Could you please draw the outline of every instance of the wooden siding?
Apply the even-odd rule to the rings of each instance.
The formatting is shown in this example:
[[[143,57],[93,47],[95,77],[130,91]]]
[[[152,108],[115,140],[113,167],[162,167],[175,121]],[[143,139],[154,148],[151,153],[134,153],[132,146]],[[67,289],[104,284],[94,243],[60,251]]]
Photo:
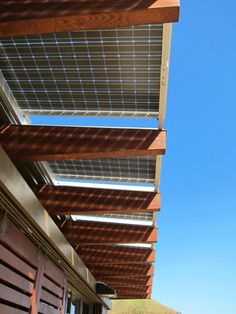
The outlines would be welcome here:
[[[64,273],[55,265],[28,239],[14,224],[0,216],[0,225],[4,226],[3,230],[0,234],[0,312],[6,314],[16,313],[47,314],[62,314],[64,305],[65,278]]]

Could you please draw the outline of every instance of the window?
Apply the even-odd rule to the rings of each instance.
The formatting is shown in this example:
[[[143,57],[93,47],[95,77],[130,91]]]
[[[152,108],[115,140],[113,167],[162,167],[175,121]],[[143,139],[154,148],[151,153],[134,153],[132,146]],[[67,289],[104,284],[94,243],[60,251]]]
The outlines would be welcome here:
[[[73,299],[70,295],[67,300],[67,305],[66,309],[67,307],[65,314],[80,314],[80,301],[77,299]]]
[[[89,314],[89,306],[87,304],[83,303],[83,310],[82,314]]]

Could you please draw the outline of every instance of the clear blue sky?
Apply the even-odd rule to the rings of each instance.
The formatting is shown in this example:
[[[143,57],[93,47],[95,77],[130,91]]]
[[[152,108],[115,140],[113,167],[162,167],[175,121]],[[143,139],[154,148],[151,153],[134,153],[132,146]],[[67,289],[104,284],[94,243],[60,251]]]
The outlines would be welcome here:
[[[154,282],[153,298],[186,314],[236,314],[236,173],[235,169],[236,159],[235,131],[236,119],[236,62],[236,20],[235,16],[236,4],[232,1],[213,1],[181,0],[181,21],[174,26],[172,47],[166,127],[168,134],[167,153],[163,160],[161,190],[163,194],[162,209],[158,217],[159,239],[157,246],[155,284]],[[84,119],[84,124],[99,125],[115,122],[108,119]],[[139,126],[144,121],[133,119],[134,125]],[[156,126],[156,122],[151,120],[149,126]],[[117,119],[115,124],[122,125],[121,120]],[[125,120],[129,125],[131,120]],[[83,119],[79,119],[82,126]]]
[[[171,306],[185,314],[236,314],[236,154],[236,61],[236,19],[235,15],[236,7],[235,1],[191,0],[181,0],[181,22],[174,26],[170,72],[166,127],[168,131],[167,153],[163,161],[161,188],[163,195],[162,209],[158,219],[159,237],[157,249],[156,276],[153,297],[166,305]]]

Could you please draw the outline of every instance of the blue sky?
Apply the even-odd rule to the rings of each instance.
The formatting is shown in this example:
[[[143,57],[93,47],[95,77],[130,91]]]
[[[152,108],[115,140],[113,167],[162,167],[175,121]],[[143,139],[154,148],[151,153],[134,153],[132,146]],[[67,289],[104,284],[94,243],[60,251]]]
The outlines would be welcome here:
[[[174,26],[172,45],[172,55],[170,68],[169,92],[165,127],[168,132],[167,153],[163,160],[161,184],[160,189],[163,194],[161,212],[158,216],[159,240],[156,247],[157,251],[155,268],[156,272],[153,294],[153,298],[186,314],[236,314],[236,270],[236,237],[235,233],[236,215],[236,173],[235,169],[236,153],[235,137],[236,107],[235,85],[236,77],[235,57],[236,53],[236,23],[235,14],[236,4],[232,1],[187,1],[182,0],[180,22]],[[88,119],[90,125],[114,124],[113,120]],[[144,120],[134,119],[132,127],[142,125]],[[148,126],[156,127],[156,120],[150,120]],[[88,120],[80,119],[80,125],[88,125]],[[122,125],[122,120],[116,119],[116,125]],[[125,121],[131,126],[130,120]]]
[[[235,314],[236,308],[236,237],[235,233],[236,217],[236,173],[235,169],[236,155],[235,135],[236,115],[236,98],[235,94],[236,70],[235,60],[236,50],[236,23],[235,14],[236,4],[232,1],[181,1],[181,21],[174,26],[172,47],[166,127],[168,131],[167,153],[163,161],[161,187],[163,194],[162,209],[158,218],[159,236],[157,251],[156,273],[153,297],[166,305],[171,306],[185,314]]]

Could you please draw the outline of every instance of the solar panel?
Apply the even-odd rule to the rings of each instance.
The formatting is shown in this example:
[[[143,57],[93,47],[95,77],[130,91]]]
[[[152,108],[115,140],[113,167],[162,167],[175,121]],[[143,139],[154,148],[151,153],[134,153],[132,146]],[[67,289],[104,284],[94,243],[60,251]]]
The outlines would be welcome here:
[[[129,220],[135,220],[148,221],[152,221],[153,219],[153,213],[151,213],[145,212],[147,213],[143,213],[121,214],[96,214],[90,215],[88,216],[95,217],[111,218],[115,218]]]
[[[74,160],[52,161],[48,162],[48,166],[49,165],[56,179],[72,179],[77,180],[100,181],[126,182],[131,183],[143,183],[154,184],[155,180],[155,176],[156,158],[151,156],[149,157],[134,157],[118,158],[104,159],[82,160]]]
[[[31,115],[80,115],[140,117],[157,117],[158,113],[160,81],[160,72],[162,52],[162,41],[163,25],[145,25],[122,28],[98,30],[76,31],[68,33],[54,33],[30,36],[21,36],[1,40],[0,49],[0,65],[4,76],[11,89],[16,100],[24,113]]]

